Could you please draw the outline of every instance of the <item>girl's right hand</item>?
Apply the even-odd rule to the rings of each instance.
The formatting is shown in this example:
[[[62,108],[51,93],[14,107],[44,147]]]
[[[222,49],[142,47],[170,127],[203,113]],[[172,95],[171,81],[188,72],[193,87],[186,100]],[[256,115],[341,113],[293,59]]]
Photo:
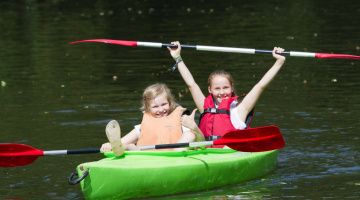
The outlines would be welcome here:
[[[194,109],[190,115],[182,115],[181,121],[183,126],[192,130],[195,130],[197,127],[197,125],[194,118],[195,118],[195,114],[197,110],[198,109]]]
[[[181,56],[181,46],[179,41],[173,41],[175,42],[171,42],[171,44],[176,45],[177,45],[177,48],[173,48],[167,47],[167,48],[170,52],[170,53],[174,60],[175,60]]]

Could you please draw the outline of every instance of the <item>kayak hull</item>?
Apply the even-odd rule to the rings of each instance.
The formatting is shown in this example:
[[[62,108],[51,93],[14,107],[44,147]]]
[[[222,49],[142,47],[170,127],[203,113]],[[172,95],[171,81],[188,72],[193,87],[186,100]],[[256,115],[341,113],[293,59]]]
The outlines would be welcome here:
[[[272,151],[253,153],[240,152],[229,149],[201,149],[178,152],[174,151],[138,152],[126,152],[124,156],[116,157],[107,153],[108,158],[97,161],[80,164],[77,168],[78,176],[82,176],[85,171],[89,172],[88,176],[80,182],[81,189],[86,199],[122,199],[161,196],[180,193],[199,191],[242,182],[264,176],[276,168],[277,162],[278,151]]]

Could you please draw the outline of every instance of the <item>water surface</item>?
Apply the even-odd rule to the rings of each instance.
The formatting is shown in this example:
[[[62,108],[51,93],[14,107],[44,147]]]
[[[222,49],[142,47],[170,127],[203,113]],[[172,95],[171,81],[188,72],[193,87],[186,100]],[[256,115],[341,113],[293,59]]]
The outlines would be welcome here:
[[[0,142],[25,143],[38,148],[47,150],[98,147],[106,140],[104,129],[107,122],[112,119],[118,120],[124,132],[130,131],[142,116],[139,110],[142,91],[147,85],[157,82],[167,82],[183,106],[193,109],[194,105],[178,73],[168,70],[174,64],[167,50],[148,48],[134,48],[97,44],[68,45],[70,41],[94,38],[105,38],[159,42],[178,40],[185,44],[228,46],[263,49],[271,49],[275,46],[280,46],[288,50],[299,51],[346,53],[360,55],[360,1],[350,0],[345,2],[317,0],[295,1],[156,1],[152,0],[130,1],[74,1],[66,0],[38,1],[0,1],[0,79],[4,84],[0,88]],[[276,124],[280,127],[288,145],[281,151],[278,169],[267,176],[257,180],[208,191],[164,197],[163,199],[357,199],[360,195],[359,134],[360,103],[359,82],[359,61],[345,60],[317,60],[309,58],[289,57],[284,67],[257,104],[253,126]],[[30,165],[22,167],[0,169],[0,199],[83,199],[80,188],[68,185],[67,178],[77,165],[84,162],[102,159],[102,155],[76,155],[72,156],[42,157]],[[183,58],[205,92],[208,73],[216,69],[225,69],[234,75],[238,94],[248,92],[274,62],[270,55],[250,55],[183,50]]]

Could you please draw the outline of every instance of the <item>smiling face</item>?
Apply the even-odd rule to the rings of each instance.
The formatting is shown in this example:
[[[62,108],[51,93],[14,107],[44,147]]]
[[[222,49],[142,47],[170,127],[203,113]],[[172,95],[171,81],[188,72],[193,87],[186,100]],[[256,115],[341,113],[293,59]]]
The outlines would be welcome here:
[[[149,111],[152,116],[156,118],[160,118],[169,115],[170,111],[170,104],[166,96],[166,94],[161,94],[163,95],[160,95],[151,100],[149,106]]]
[[[146,88],[145,89],[143,93],[142,105],[141,110],[152,115],[152,116],[157,118],[159,117],[163,117],[169,115],[178,105],[175,101],[175,99],[172,94],[170,90],[165,84],[160,83],[156,83],[152,85],[151,85]]]
[[[222,99],[226,99],[232,96],[233,92],[233,88],[231,83],[227,77],[220,75],[216,75],[211,78],[210,85],[208,88],[209,93],[211,94],[218,103],[221,103]]]

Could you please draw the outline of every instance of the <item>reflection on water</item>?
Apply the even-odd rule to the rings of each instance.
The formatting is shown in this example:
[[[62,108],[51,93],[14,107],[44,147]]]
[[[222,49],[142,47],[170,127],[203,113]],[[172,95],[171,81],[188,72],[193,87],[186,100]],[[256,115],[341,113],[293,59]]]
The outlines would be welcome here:
[[[170,72],[169,68],[174,64],[167,50],[147,48],[134,48],[97,44],[68,45],[68,42],[81,39],[106,38],[160,42],[179,41],[190,44],[243,47],[247,48],[270,49],[276,45],[295,51],[328,52],[360,54],[360,29],[358,25],[360,17],[360,1],[316,1],[234,1],[220,2],[215,0],[200,2],[185,1],[180,4],[170,1],[82,1],[57,0],[53,1],[0,1],[0,47],[0,142],[24,143],[45,150],[97,147],[106,140],[104,129],[106,123],[113,118],[119,121],[125,134],[138,122],[141,116],[139,109],[142,91],[146,86],[155,82],[164,82],[168,84],[182,105],[189,108],[194,107],[191,97],[177,72]],[[164,197],[163,199],[276,199],[292,198],[299,199],[348,198],[358,199],[360,195],[359,136],[359,62],[352,60],[320,60],[293,57],[287,59],[286,64],[279,75],[266,91],[257,105],[254,126],[269,124],[279,124],[287,143],[286,149],[281,150],[278,169],[267,176],[257,180],[208,191]],[[42,157],[29,166],[0,170],[0,199],[83,199],[79,187],[67,185],[67,178],[79,163],[101,159],[101,155],[76,155],[72,156]],[[207,74],[216,69],[225,69],[234,75],[237,94],[246,93],[274,61],[269,55],[249,55],[183,50],[183,57],[202,88],[206,88]]]

